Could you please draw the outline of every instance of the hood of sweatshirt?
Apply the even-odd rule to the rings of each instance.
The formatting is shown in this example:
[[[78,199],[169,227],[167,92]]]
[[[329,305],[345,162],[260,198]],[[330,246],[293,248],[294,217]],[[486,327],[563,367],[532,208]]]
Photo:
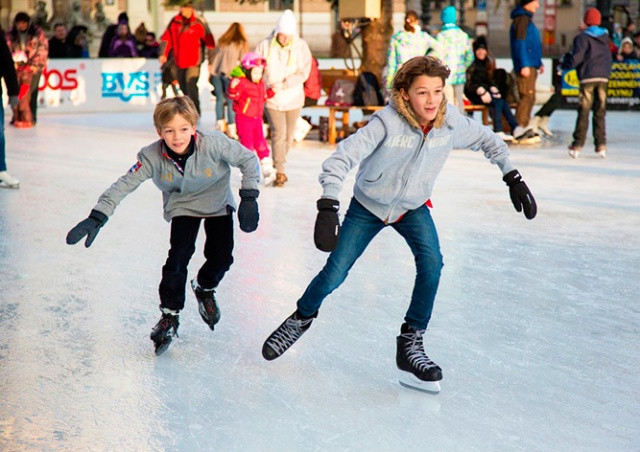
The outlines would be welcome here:
[[[520,6],[518,6],[511,12],[510,16],[512,20],[513,19],[518,16],[524,15],[528,15],[531,19],[534,15]]]

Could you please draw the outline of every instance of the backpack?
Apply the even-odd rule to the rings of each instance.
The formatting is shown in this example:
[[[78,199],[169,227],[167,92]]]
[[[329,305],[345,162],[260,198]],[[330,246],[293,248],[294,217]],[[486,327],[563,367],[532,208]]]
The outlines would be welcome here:
[[[358,77],[353,94],[354,105],[359,106],[380,106],[384,105],[384,100],[377,77],[372,72],[363,72]]]
[[[356,84],[353,81],[345,79],[338,79],[333,84],[329,95],[325,103],[326,105],[335,106],[353,106],[353,92]]]

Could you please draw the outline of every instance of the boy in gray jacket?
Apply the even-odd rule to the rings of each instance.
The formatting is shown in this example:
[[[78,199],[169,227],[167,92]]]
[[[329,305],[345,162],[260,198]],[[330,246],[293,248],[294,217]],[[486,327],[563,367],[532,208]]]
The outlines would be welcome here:
[[[432,56],[419,56],[407,61],[397,73],[394,79],[390,104],[373,116],[369,124],[339,144],[338,149],[324,162],[320,180],[324,193],[317,203],[318,213],[314,233],[315,244],[320,250],[331,252],[324,268],[311,282],[297,304],[297,310],[278,327],[264,343],[262,353],[265,359],[272,360],[283,354],[310,326],[324,299],[344,281],[350,269],[377,233],[389,225],[405,238],[415,258],[417,273],[411,301],[398,337],[396,360],[402,384],[428,391],[439,392],[442,370],[424,353],[423,336],[430,320],[443,263],[436,229],[428,207],[434,182],[453,148],[482,149],[486,157],[501,170],[515,208],[530,220],[536,216],[536,203],[530,191],[510,162],[506,144],[488,128],[459,113],[452,105],[447,105],[442,91],[451,70],[443,63]],[[340,232],[338,197],[348,172],[359,164],[353,196]]]
[[[102,194],[87,219],[83,220],[67,234],[67,244],[75,244],[86,236],[85,247],[91,246],[100,229],[107,221],[123,198],[133,191],[145,180],[152,179],[163,195],[164,218],[171,223],[170,247],[159,288],[161,319],[152,330],[151,337],[158,355],[167,349],[179,326],[179,312],[184,307],[187,266],[194,252],[197,235],[203,218],[206,237],[204,248],[205,262],[191,284],[198,302],[201,317],[212,331],[220,318],[220,313],[214,294],[216,288],[233,261],[233,225],[232,214],[236,207],[230,186],[231,166],[240,168],[242,175],[238,215],[241,231],[252,232],[257,228],[259,216],[257,202],[260,173],[259,164],[255,154],[220,132],[203,132],[195,130],[199,115],[192,100],[184,96],[164,100],[157,104],[154,113],[154,124],[161,139],[141,149],[134,165]]]

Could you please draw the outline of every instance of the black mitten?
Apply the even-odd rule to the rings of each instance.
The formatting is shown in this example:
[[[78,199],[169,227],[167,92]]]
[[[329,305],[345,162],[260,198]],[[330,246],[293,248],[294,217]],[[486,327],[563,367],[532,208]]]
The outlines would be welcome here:
[[[516,170],[513,170],[505,175],[504,175],[503,180],[508,186],[511,200],[517,212],[520,212],[524,210],[524,214],[527,219],[532,219],[536,216],[537,210],[536,202],[532,194],[526,184],[522,180],[520,173]]]
[[[256,200],[259,194],[259,190],[255,189],[240,189],[239,193],[241,198],[241,201],[238,210],[238,217],[240,228],[243,231],[248,233],[256,230],[258,225],[259,217],[258,205]]]
[[[314,233],[314,239],[315,245],[320,251],[331,252],[337,247],[338,243],[340,226],[338,214],[339,206],[339,201],[327,198],[322,198],[317,201],[318,212],[315,224]]]
[[[91,246],[101,227],[107,222],[108,218],[105,214],[96,210],[92,210],[89,217],[79,223],[67,233],[66,244],[77,244],[84,236],[88,236],[85,242],[85,248]]]

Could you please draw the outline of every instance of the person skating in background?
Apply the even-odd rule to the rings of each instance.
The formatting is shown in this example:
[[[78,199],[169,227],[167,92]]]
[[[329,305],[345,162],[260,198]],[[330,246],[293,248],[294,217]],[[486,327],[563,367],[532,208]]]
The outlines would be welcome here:
[[[473,48],[475,59],[466,72],[465,94],[471,103],[478,105],[488,105],[493,122],[493,131],[504,141],[522,140],[533,138],[533,132],[528,131],[517,122],[506,99],[502,96],[494,80],[495,60],[490,56],[485,36],[479,36],[473,43]],[[508,134],[503,131],[502,121],[503,117],[509,125],[513,135]]]
[[[11,122],[16,126],[23,128],[29,128],[37,124],[38,90],[39,82],[42,72],[48,61],[48,41],[44,32],[39,26],[32,24],[30,16],[24,12],[20,12],[15,15],[12,28],[5,35],[7,44],[13,57],[18,77],[19,84],[26,87],[27,91],[20,103],[18,110],[20,117]],[[21,106],[27,104],[28,108]]]
[[[180,0],[180,12],[173,18],[159,40],[161,47],[159,61],[162,66],[167,60],[171,51],[177,68],[177,77],[182,93],[190,97],[199,113],[201,112],[199,98],[198,87],[197,83],[200,75],[200,70],[203,59],[201,48],[207,48],[207,61],[212,63],[215,40],[209,29],[208,25],[201,18],[197,17],[194,6],[192,1]]]
[[[574,38],[571,52],[565,55],[562,60],[561,69],[575,69],[580,83],[578,113],[572,142],[569,146],[569,155],[573,158],[578,158],[585,143],[589,122],[589,113],[593,111],[592,124],[593,134],[596,154],[602,158],[606,158],[606,127],[605,123],[607,90],[608,83],[611,72],[612,58],[609,49],[609,38],[608,31],[601,26],[601,14],[596,8],[588,8],[583,18],[587,28]]]
[[[464,104],[463,97],[464,87],[466,80],[466,70],[472,62],[474,57],[469,36],[456,24],[457,20],[457,12],[454,6],[449,5],[442,10],[441,19],[443,24],[441,30],[436,37],[438,47],[435,55],[448,65],[451,70],[450,80],[445,89],[445,95],[449,102],[453,103],[458,108],[461,113],[464,113]]]
[[[519,101],[516,108],[515,117],[519,124],[526,128],[529,122],[536,96],[536,83],[538,71],[542,74],[544,70],[542,59],[542,46],[539,32],[533,21],[533,15],[539,7],[539,0],[520,0],[520,4],[511,12],[512,23],[510,29],[510,38],[511,54],[519,96]]]
[[[422,389],[438,392],[443,370],[426,355],[423,344],[424,336],[430,320],[443,264],[437,232],[428,206],[434,183],[453,148],[482,150],[487,158],[501,170],[515,208],[529,219],[535,218],[537,208],[534,198],[517,170],[511,165],[507,145],[490,130],[447,103],[442,90],[451,71],[442,61],[430,56],[409,59],[396,73],[389,105],[373,115],[369,123],[340,143],[336,151],[323,163],[320,177],[323,193],[317,204],[318,212],[314,232],[314,241],[319,250],[331,252],[323,269],[311,282],[297,303],[297,309],[265,341],[262,351],[264,359],[271,360],[278,358],[308,330],[324,299],[343,283],[349,271],[374,237],[387,226],[392,227],[405,239],[414,256],[417,272],[410,304],[397,338],[396,363],[401,372],[401,382]],[[359,165],[352,197],[340,230],[338,213],[340,205],[338,198],[349,171]]]
[[[275,186],[282,187],[288,180],[286,173],[286,157],[293,143],[296,125],[305,101],[304,88],[304,83],[310,75],[312,57],[308,44],[298,36],[296,18],[291,10],[285,10],[278,20],[275,28],[272,34],[258,44],[255,51],[266,59],[267,63],[264,78],[267,87],[273,90],[274,96],[268,100],[266,106],[268,119],[271,129],[272,155],[276,171]]]
[[[121,201],[147,179],[151,179],[163,193],[164,218],[171,223],[170,248],[166,262],[162,269],[162,277],[159,288],[161,319],[152,330],[151,337],[157,354],[163,353],[177,334],[180,310],[184,309],[188,264],[195,250],[196,239],[202,222],[206,236],[204,247],[205,261],[191,284],[198,302],[200,315],[212,331],[221,317],[214,291],[233,262],[233,212],[236,206],[230,184],[231,167],[239,167],[242,174],[238,218],[241,230],[251,232],[257,228],[259,216],[257,202],[260,173],[258,161],[254,154],[219,131],[202,132],[195,129],[199,115],[193,103],[186,95],[160,101],[155,108],[153,120],[160,139],[141,149],[134,165],[102,194],[88,217],[69,231],[66,240],[68,244],[75,244],[86,236],[85,246],[89,247]]]
[[[20,181],[14,177],[7,171],[6,158],[6,144],[4,124],[4,106],[2,100],[2,79],[6,86],[9,99],[9,104],[11,108],[17,107],[18,103],[19,86],[12,56],[5,40],[0,38],[0,187],[15,188],[19,188]],[[0,36],[4,36],[2,29],[0,29]]]
[[[396,72],[403,63],[416,56],[423,56],[432,53],[436,53],[438,41],[425,31],[421,30],[419,16],[415,11],[411,10],[406,12],[403,26],[403,30],[396,32],[391,38],[387,55],[385,89],[390,92],[394,77]]]
[[[214,88],[214,95],[216,98],[216,128],[226,133],[234,139],[238,139],[234,110],[232,106],[232,102],[227,99],[227,93],[231,77],[231,72],[235,67],[239,65],[242,57],[248,50],[248,41],[243,25],[234,21],[218,40],[218,44],[215,50],[213,60],[209,68],[210,76],[210,81]],[[227,114],[225,119],[225,104]]]
[[[266,88],[262,78],[267,61],[260,55],[254,52],[249,52],[242,57],[241,64],[230,72],[231,79],[228,91],[228,97],[232,102],[235,115],[238,135],[240,143],[250,150],[254,151],[260,160],[262,175],[266,185],[272,183],[275,176],[274,172],[273,163],[263,131],[263,123],[264,105],[267,99],[273,96],[273,91]]]

